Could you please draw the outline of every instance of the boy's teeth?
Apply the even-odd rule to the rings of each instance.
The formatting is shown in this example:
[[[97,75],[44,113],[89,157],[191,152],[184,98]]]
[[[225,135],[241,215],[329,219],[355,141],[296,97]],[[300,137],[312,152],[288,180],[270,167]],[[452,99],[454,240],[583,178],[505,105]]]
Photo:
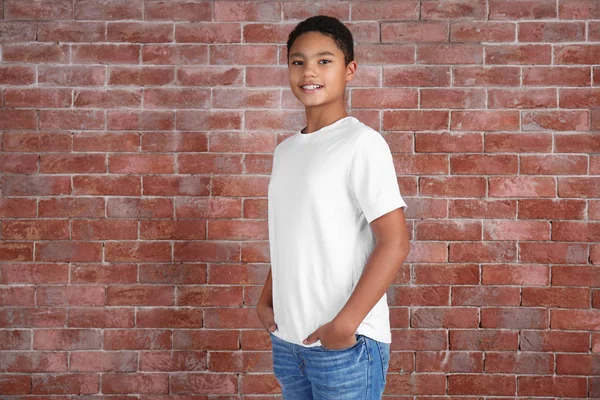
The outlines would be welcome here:
[[[315,89],[320,87],[320,85],[307,85],[303,86],[303,87],[310,90],[311,89]]]

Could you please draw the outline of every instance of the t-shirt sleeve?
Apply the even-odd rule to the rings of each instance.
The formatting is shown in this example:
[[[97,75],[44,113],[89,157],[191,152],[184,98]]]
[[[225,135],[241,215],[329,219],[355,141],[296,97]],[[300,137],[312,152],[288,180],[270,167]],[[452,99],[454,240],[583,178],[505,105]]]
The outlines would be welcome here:
[[[357,200],[366,218],[369,223],[381,216],[400,207],[406,210],[407,206],[400,192],[391,152],[389,147],[382,135],[374,131],[361,134],[354,145],[352,161],[350,167],[350,184],[352,193]]]

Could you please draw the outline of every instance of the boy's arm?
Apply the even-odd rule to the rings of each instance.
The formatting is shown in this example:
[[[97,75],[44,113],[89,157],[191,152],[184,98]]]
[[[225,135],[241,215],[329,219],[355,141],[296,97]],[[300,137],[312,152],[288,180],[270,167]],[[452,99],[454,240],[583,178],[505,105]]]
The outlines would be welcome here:
[[[375,247],[368,260],[361,277],[348,301],[332,322],[349,335],[353,334],[369,312],[381,298],[385,294],[409,252],[410,245],[403,208],[399,208],[371,221],[370,226],[376,241]]]
[[[272,279],[271,268],[269,268],[269,272],[260,297],[258,303],[260,305],[266,305],[273,308],[272,286]]]

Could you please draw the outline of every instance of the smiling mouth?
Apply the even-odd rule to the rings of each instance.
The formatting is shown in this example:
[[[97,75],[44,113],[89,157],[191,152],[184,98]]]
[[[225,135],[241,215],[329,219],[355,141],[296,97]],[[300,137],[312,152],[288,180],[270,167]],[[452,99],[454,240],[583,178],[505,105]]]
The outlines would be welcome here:
[[[299,87],[301,88],[303,92],[308,93],[313,93],[323,88],[323,86],[321,85],[303,85]]]

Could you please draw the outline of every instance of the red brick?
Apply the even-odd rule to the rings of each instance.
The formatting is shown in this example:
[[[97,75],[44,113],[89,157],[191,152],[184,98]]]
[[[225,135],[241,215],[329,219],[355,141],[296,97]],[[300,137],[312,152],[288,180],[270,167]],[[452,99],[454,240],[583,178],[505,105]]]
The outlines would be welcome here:
[[[413,44],[409,45],[401,45],[395,44],[383,43],[381,44],[357,44],[354,49],[355,53],[355,59],[363,61],[366,64],[381,64],[386,65],[409,64],[413,64],[415,60],[415,48]]]
[[[390,305],[395,306],[407,306],[411,305],[420,306],[444,306],[449,304],[450,295],[449,286],[426,286],[424,287],[396,287],[390,294]]]
[[[591,298],[589,289],[585,288],[540,288],[524,287],[522,290],[522,305],[525,306],[537,307],[538,306],[550,308],[585,308],[589,306]]]
[[[34,64],[43,63],[68,64],[69,62],[70,50],[68,45],[52,43],[4,43],[2,47],[3,55],[3,61],[7,62],[36,63]]]
[[[600,281],[600,270],[592,266],[553,266],[552,283],[553,285],[562,286],[599,286],[595,284]]]
[[[467,44],[419,44],[417,47],[417,62],[425,64],[481,64],[483,61],[483,49],[481,45]]]
[[[548,329],[550,324],[547,310],[539,308],[512,307],[508,308],[485,308],[481,310],[481,328],[487,328],[532,329]]]
[[[485,369],[486,373],[506,373],[529,374],[545,374],[552,375],[554,367],[554,356],[551,354],[518,352],[520,353],[496,352],[486,352]]]
[[[392,86],[410,86],[421,87],[450,86],[450,71],[449,67],[443,66],[387,66],[383,68],[383,85],[387,87]]]
[[[550,232],[551,226],[549,222],[541,221],[526,221],[497,220],[493,221],[484,221],[483,226],[483,240],[536,240],[543,241],[550,240]]]
[[[138,19],[142,19],[143,13],[143,4],[142,0],[132,0],[125,3],[118,0],[77,0],[75,7],[75,19],[90,20],[107,20]]]
[[[71,352],[70,365],[71,371],[80,372],[131,372],[137,370],[138,356],[136,352],[124,352]]]
[[[550,331],[533,331],[523,330],[521,333],[522,337],[521,346],[521,351],[554,352],[588,352],[590,345],[589,333],[580,332]]]
[[[530,19],[553,19],[557,17],[556,8],[556,4],[554,0],[489,0],[489,20],[507,20]]]
[[[595,0],[573,0],[567,1],[561,0],[559,3],[559,15],[560,19],[596,19],[600,18],[600,8]]]
[[[226,307],[231,306],[238,307],[242,306],[243,300],[242,286],[231,286],[229,287],[184,287],[179,289],[177,293],[177,305],[182,306],[211,307]]]
[[[144,19],[149,20],[188,21],[209,21],[212,19],[213,3],[200,3],[189,1],[173,3],[173,2],[162,0],[144,4]]]
[[[518,349],[519,335],[518,331],[513,331],[505,329],[499,330],[488,329],[484,330],[450,330],[450,350],[467,350],[490,351],[515,351]]]
[[[100,331],[89,329],[56,329],[52,330],[36,330],[32,347],[36,350],[83,350],[100,349],[102,346],[102,336]]]
[[[109,286],[107,292],[107,305],[112,306],[124,305],[131,306],[169,306],[174,305],[174,288],[170,287],[149,285],[142,285],[120,286]]]
[[[485,242],[463,243],[451,243],[449,246],[449,262],[479,262],[498,263],[515,262],[517,258],[517,250],[514,242]]]
[[[575,242],[600,242],[600,223],[592,222],[557,221],[554,221],[552,227],[552,241]]]
[[[477,328],[479,323],[479,317],[476,309],[472,308],[417,308],[412,312],[411,319],[411,328]],[[416,365],[420,365],[418,361]]]
[[[464,67],[460,66],[453,68],[453,81],[455,86],[520,86],[520,69],[516,67],[472,67],[474,66]]]
[[[2,228],[2,237],[6,240],[65,240],[69,238],[69,225],[67,220],[9,220],[3,221]]]
[[[16,89],[6,88],[4,91],[4,102],[5,106],[13,108],[20,108],[24,107],[33,108],[66,108],[71,106],[71,89],[55,89],[49,88],[37,89],[39,88]]]
[[[514,130],[519,130],[519,115],[518,111],[452,111],[451,122],[451,130],[477,131]]]
[[[573,177],[560,177],[558,180],[558,193],[559,197],[595,198],[600,197],[600,178],[594,177],[583,177],[579,178]]]
[[[449,177],[424,177],[419,180],[420,190],[421,194],[425,196],[442,197],[482,197],[485,195],[486,187],[486,181],[484,178],[474,177],[468,177],[453,176]]]
[[[138,262],[142,261],[149,262],[167,262],[171,261],[171,244],[162,242],[152,242],[146,241],[142,242],[128,241],[121,241],[119,242],[107,242],[104,249],[105,255],[105,261],[116,262]]]
[[[509,155],[480,155],[474,154],[472,155],[452,155],[450,159],[450,170],[453,175],[467,174],[472,175],[484,175],[507,174],[516,174],[518,170],[518,161],[517,156]]]
[[[492,197],[554,197],[556,193],[556,184],[554,178],[548,177],[536,177],[517,176],[513,177],[503,178],[499,177],[489,178],[489,195]]]
[[[501,46],[486,46],[485,51],[486,56],[485,60],[486,64],[514,65],[527,64],[551,64],[551,59],[552,49],[550,45],[505,45]]]
[[[585,24],[577,22],[523,22],[519,24],[519,33],[518,40],[521,42],[570,42],[585,41]]]
[[[53,21],[51,22],[44,22],[38,23],[37,41],[44,42],[103,42],[106,40],[105,31],[105,24],[100,22]]]
[[[137,311],[136,318],[136,327],[141,328],[190,328],[209,327],[203,320],[202,310],[190,308],[179,309],[163,308],[145,308]]]
[[[173,23],[155,23],[133,22],[109,22],[106,29],[108,41],[113,42],[142,43],[148,43],[173,42]]]
[[[105,304],[105,288],[100,286],[69,286],[71,287],[52,286],[44,287],[42,286],[37,288],[36,299],[38,306],[95,306],[101,306]]]
[[[33,243],[16,243],[0,243],[0,260],[5,261],[33,261]]]
[[[591,72],[589,67],[559,67],[555,66],[551,67],[544,67],[532,66],[523,68],[523,86],[590,86],[591,76]]]
[[[524,219],[584,219],[585,201],[581,200],[568,200],[546,199],[519,199],[519,218]]]
[[[218,330],[200,329],[180,330],[174,330],[173,341],[173,348],[177,350],[240,350],[240,331],[236,330]],[[242,332],[252,332],[251,330],[241,331]],[[252,343],[255,344],[257,340],[253,340]]]
[[[450,0],[442,2],[435,1],[423,1],[421,4],[421,20],[444,19],[473,19],[480,20],[485,19],[486,9],[486,2],[483,0]]]
[[[380,20],[384,21],[389,19],[394,20],[419,20],[419,2],[416,0],[405,0],[401,2],[390,0],[382,0],[374,3],[368,2],[362,2],[350,3],[352,16],[352,20]]]
[[[488,89],[488,108],[517,108],[521,109],[536,108],[557,108],[557,97],[555,89]]]
[[[517,214],[517,205],[515,200],[490,200],[478,199],[474,200],[470,199],[458,199],[456,200],[450,200],[449,209],[449,217],[454,218],[515,218]]]
[[[571,45],[556,46],[554,49],[554,64],[596,64],[600,62],[600,48],[598,44],[576,44]]]
[[[104,350],[164,350],[172,348],[172,334],[170,330],[137,329],[127,330],[104,330]]]
[[[30,330],[14,330],[4,329],[0,331],[0,350],[27,350],[31,349],[31,336],[32,334]]]
[[[38,66],[38,82],[42,85],[65,86],[102,86],[105,80],[106,68],[102,66],[84,66],[80,65],[68,66],[54,66],[50,65],[46,66]]]
[[[430,152],[437,153],[462,153],[481,152],[483,144],[483,139],[481,134],[475,133],[449,132],[444,132],[440,133],[415,133],[415,151],[418,153],[426,153]]]
[[[105,219],[101,220],[76,220],[72,221],[71,230],[72,228],[72,239],[79,240],[118,240],[137,239],[137,221],[133,220],[114,220]]]
[[[207,369],[207,352],[179,351],[169,352],[165,351],[155,352],[142,352],[140,358],[140,371],[166,371],[170,372],[187,371],[203,371]],[[221,354],[228,354],[225,352],[210,353],[213,360]],[[211,368],[211,371],[220,372],[217,370]]]
[[[462,395],[466,394],[475,395],[491,395],[506,396],[513,395],[516,391],[517,383],[516,376],[504,375],[468,375],[456,374],[448,377],[448,393],[452,395]]]
[[[76,217],[96,217],[96,218],[104,216],[104,208],[105,210],[104,200],[100,198],[88,198],[66,197],[60,197],[62,198],[44,199],[40,199],[38,210],[38,216],[45,218]]]
[[[451,305],[456,306],[498,306],[502,305],[507,306],[515,306],[520,304],[520,293],[519,288],[505,287],[462,286],[453,288]]]
[[[200,44],[181,45],[147,44],[142,47],[142,64],[149,64],[169,65],[180,64],[208,64],[209,47],[208,45]]]
[[[54,196],[67,195],[71,193],[71,183],[69,177],[65,176],[31,175],[27,176],[11,175],[5,175],[2,188],[4,196]]]
[[[523,112],[522,119],[522,130],[547,130],[570,131],[587,131],[589,128],[589,112],[587,111],[529,111]]]
[[[583,264],[587,263],[588,253],[588,249],[587,245],[578,244],[556,243],[529,243],[521,242],[519,246],[520,261],[527,262],[543,263],[562,264]]]
[[[139,393],[146,394],[164,394],[169,393],[169,376],[165,374],[123,373],[108,373],[102,375],[102,391],[106,394],[135,394]]]
[[[564,156],[560,155],[554,156],[549,155],[547,156],[521,156],[521,166],[520,168],[521,174],[533,174],[537,175],[541,174],[546,175],[583,175],[587,174],[587,158],[584,156]]]
[[[137,196],[141,195],[141,185],[139,177],[126,175],[120,176],[91,175],[89,176],[74,176],[73,181],[74,195],[99,195],[122,196]]]
[[[103,129],[104,125],[104,112],[97,110],[88,110],[69,109],[65,110],[39,110],[39,124],[41,129],[54,129],[67,130],[71,129],[76,130],[94,130]]]
[[[54,241],[37,243],[36,244],[36,252],[35,256],[37,261],[50,261],[55,262],[59,261],[66,262],[87,262],[102,261],[102,243],[86,242]]]
[[[31,84],[35,82],[35,68],[30,66],[10,65],[2,65],[0,68],[0,84],[5,85],[24,85]],[[44,66],[39,66],[40,76],[40,83],[41,81],[41,71],[43,70]]]
[[[0,129],[7,130],[13,129],[22,130],[37,129],[38,117],[34,110],[17,110],[5,109],[0,111]]]
[[[565,377],[543,376],[518,376],[518,394],[522,396],[557,396],[561,397],[565,396],[583,398],[587,396],[587,381],[585,377]]]
[[[414,283],[419,285],[426,284],[454,284],[458,285],[469,284],[477,284],[479,281],[479,269],[477,265],[473,264],[436,265],[416,264],[414,267]]]
[[[107,309],[101,308],[71,308],[69,311],[69,327],[88,328],[134,328],[134,309],[116,308],[112,307]]]
[[[469,89],[420,89],[420,108],[483,108],[485,105],[485,93],[483,90]]]
[[[72,50],[72,61],[76,63],[113,64],[138,64],[140,57],[140,45],[134,44],[75,44]]]
[[[412,351],[435,351],[448,350],[448,338],[445,330],[435,329],[409,329],[405,330],[392,330],[392,342],[391,351],[398,351],[407,350]]]
[[[512,42],[515,40],[516,24],[500,22],[501,23],[491,22],[484,23],[479,21],[477,22],[460,22],[451,24],[450,37],[450,42]]]
[[[536,285],[547,286],[550,281],[550,268],[544,265],[522,264],[517,265],[503,264],[497,265],[483,265],[481,282],[485,285]]]
[[[481,238],[481,225],[479,222],[463,221],[428,221],[418,221],[415,226],[416,230],[416,240],[432,240],[455,241],[464,241],[477,240]]]
[[[444,130],[448,128],[448,122],[449,116],[447,111],[409,111],[384,111],[383,118],[383,130],[403,130],[407,131],[420,130]]]
[[[105,155],[97,154],[89,154],[83,155],[63,153],[58,153],[54,154],[43,154],[40,158],[40,173],[101,173],[106,172],[106,160]]]
[[[0,394],[6,395],[10,395],[31,394],[31,379],[30,375],[13,374],[9,375],[8,374],[0,375]]]
[[[223,394],[221,395],[238,393],[238,381],[237,377],[231,374],[198,374],[192,373],[188,374],[180,373],[176,373],[171,376],[171,393],[178,394]]]
[[[381,42],[392,42],[396,43],[401,42],[448,42],[448,36],[449,28],[447,23],[433,22],[385,22],[381,24]]]
[[[36,201],[33,199],[22,199],[12,198],[10,199],[4,199],[0,200],[0,217],[24,218],[31,217],[35,217],[36,213]]]
[[[122,283],[134,283],[137,279],[137,267],[133,264],[83,264],[81,265],[72,265],[71,270],[71,283],[78,283],[115,284]]]

